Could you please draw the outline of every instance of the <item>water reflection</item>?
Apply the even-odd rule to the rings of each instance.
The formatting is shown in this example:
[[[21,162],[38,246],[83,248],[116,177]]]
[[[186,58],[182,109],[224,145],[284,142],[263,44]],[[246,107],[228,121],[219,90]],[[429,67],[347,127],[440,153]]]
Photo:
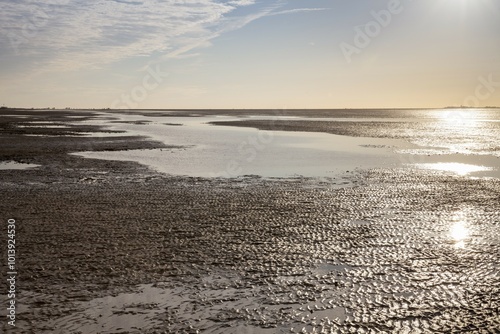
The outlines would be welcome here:
[[[381,138],[350,137],[318,132],[296,132],[259,130],[251,128],[212,125],[207,123],[219,120],[234,121],[235,117],[225,116],[185,117],[164,117],[138,116],[113,113],[113,117],[120,118],[120,123],[114,123],[110,130],[123,131],[133,135],[145,136],[172,146],[184,146],[180,149],[164,150],[130,150],[109,152],[95,151],[76,154],[85,157],[110,160],[136,161],[158,171],[174,175],[185,175],[197,177],[236,177],[246,175],[259,175],[265,177],[293,177],[299,175],[307,177],[333,177],[358,168],[370,168],[385,167],[398,163],[398,157],[390,148],[399,145],[399,141]],[[184,124],[184,126],[173,126],[164,124]],[[137,124],[138,120],[147,125]]]
[[[453,240],[456,248],[465,248],[465,242],[470,236],[470,230],[469,225],[467,221],[466,212],[462,211],[458,211],[454,216],[452,225],[450,226],[449,235]]]
[[[478,125],[477,122],[478,121],[477,116],[474,111],[461,109],[452,109],[444,111],[440,110],[438,116],[439,119],[445,124],[449,126],[470,127],[474,127]]]
[[[38,167],[41,165],[25,163],[21,163],[13,161],[9,161],[5,162],[0,162],[0,170],[23,170]]]
[[[483,172],[492,170],[492,168],[478,165],[467,164],[463,163],[449,162],[444,163],[437,163],[421,164],[421,167],[428,169],[436,170],[441,171],[452,172],[458,175],[462,176],[477,172]]]
[[[451,227],[450,231],[450,235],[454,240],[456,243],[455,242],[455,246],[459,248],[463,248],[465,245],[465,240],[469,237],[470,233],[469,228],[467,227],[465,222],[461,221],[457,222],[455,222]]]

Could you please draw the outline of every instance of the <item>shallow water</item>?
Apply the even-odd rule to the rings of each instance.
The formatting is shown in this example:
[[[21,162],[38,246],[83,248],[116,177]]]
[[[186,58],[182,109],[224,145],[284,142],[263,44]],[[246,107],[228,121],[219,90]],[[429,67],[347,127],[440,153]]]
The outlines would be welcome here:
[[[111,129],[125,131],[129,134],[146,136],[169,145],[185,146],[179,149],[138,150],[115,152],[88,152],[81,155],[91,158],[137,161],[167,174],[207,177],[234,177],[246,175],[258,175],[266,177],[288,177],[292,176],[321,177],[333,176],[360,168],[388,167],[400,164],[398,157],[393,151],[393,147],[413,147],[401,140],[377,138],[359,138],[320,133],[300,132],[266,131],[249,128],[218,126],[206,124],[211,121],[234,120],[234,117],[217,116],[205,117],[154,117],[120,115],[120,120],[127,123],[113,123]]]
[[[19,125],[16,126],[19,128],[34,128],[32,127],[41,128],[59,128],[64,129],[62,128],[67,128],[69,127],[65,125],[53,124],[47,124],[51,122],[44,123],[40,122],[34,122],[36,123],[31,123]]]
[[[383,117],[377,117],[376,111],[364,111],[357,117],[329,117],[269,116],[255,115],[234,117],[214,115],[209,116],[185,117],[176,112],[173,116],[165,117],[111,113],[102,113],[99,118],[86,123],[106,125],[112,130],[124,131],[132,135],[146,136],[172,146],[184,146],[177,149],[135,150],[112,152],[87,152],[79,154],[89,158],[135,161],[167,174],[201,177],[236,177],[246,175],[258,175],[266,177],[289,177],[294,176],[317,177],[334,177],[348,171],[381,167],[409,167],[423,168],[461,175],[500,177],[500,152],[495,147],[495,141],[500,132],[498,111],[492,110],[480,110],[470,111],[446,110],[386,111]],[[356,126],[356,122],[380,123],[379,130],[375,135],[393,137],[398,135],[398,128],[393,128],[391,124],[400,124],[407,140],[383,138],[354,137],[315,132],[295,132],[258,130],[253,128],[210,125],[208,122],[242,120],[253,120],[328,121],[342,121],[351,126]],[[471,165],[467,168],[456,164]]]
[[[443,171],[447,171],[455,173],[459,175],[467,175],[473,173],[491,171],[493,168],[483,166],[467,164],[463,163],[456,163],[454,162],[448,163],[443,162],[441,163],[421,164],[420,167],[433,170]]]
[[[13,161],[8,161],[10,162],[0,162],[0,170],[23,170],[33,168],[41,166],[36,164],[21,163]]]

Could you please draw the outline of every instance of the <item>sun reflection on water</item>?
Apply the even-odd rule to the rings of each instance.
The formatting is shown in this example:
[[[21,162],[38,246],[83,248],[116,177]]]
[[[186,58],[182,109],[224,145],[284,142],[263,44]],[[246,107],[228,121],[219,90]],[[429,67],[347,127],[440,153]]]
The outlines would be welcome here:
[[[443,162],[439,163],[435,163],[421,164],[420,166],[424,168],[429,169],[441,171],[451,172],[461,176],[467,175],[471,173],[479,172],[483,172],[487,171],[492,170],[492,168],[478,165],[474,165],[462,163],[452,162]]]
[[[464,127],[476,127],[478,124],[477,116],[470,111],[468,111],[461,109],[451,109],[444,112],[442,111],[437,115],[442,123],[448,126],[456,126],[461,128],[462,131]]]
[[[450,229],[450,235],[453,239],[455,242],[455,247],[460,248],[464,248],[465,246],[465,240],[469,237],[470,233],[470,231],[465,222],[461,221],[458,221],[453,224]]]
[[[449,231],[449,235],[454,243],[455,248],[465,248],[465,241],[469,238],[471,233],[467,219],[467,214],[465,211],[461,210],[454,215],[452,221]]]

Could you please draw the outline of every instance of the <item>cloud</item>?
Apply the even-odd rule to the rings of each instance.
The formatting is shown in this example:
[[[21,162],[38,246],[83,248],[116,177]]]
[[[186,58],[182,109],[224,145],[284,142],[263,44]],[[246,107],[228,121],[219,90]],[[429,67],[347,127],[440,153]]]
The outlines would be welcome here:
[[[223,19],[215,30],[209,34],[206,35],[202,38],[193,40],[189,43],[185,43],[182,47],[176,49],[171,52],[167,53],[163,58],[180,58],[184,57],[186,53],[196,48],[211,45],[210,40],[211,40],[227,32],[237,30],[256,20],[266,16],[272,15],[272,11],[279,6],[271,6],[266,8],[265,8],[256,13],[250,14],[243,17],[230,18]]]
[[[223,33],[240,28],[262,17],[323,9],[305,8],[282,11],[275,11],[284,4],[279,2],[266,8],[254,9],[252,13],[241,17],[233,17],[229,15],[239,7],[255,5],[255,0],[233,0],[229,1],[207,0],[54,0],[36,2],[29,0],[17,0],[0,2],[0,56],[19,56],[30,61],[32,67],[36,64],[38,71],[71,70],[83,68],[96,68],[128,58],[149,55],[163,55],[163,58],[183,57],[193,49],[210,45],[210,41]]]
[[[254,4],[252,0],[221,2],[210,0],[169,0],[165,1],[153,0],[115,0],[111,1],[99,0],[88,1],[78,0],[56,0],[41,2],[34,2],[30,0],[15,0],[1,3],[0,18],[0,49],[1,55],[18,54],[46,61],[53,68],[65,68],[69,69],[109,63],[140,54],[148,54],[156,52],[171,52],[176,49],[182,48],[187,41],[204,40],[225,16],[238,7]]]
[[[255,1],[251,0],[235,0],[233,1],[229,1],[228,4],[238,6],[244,6],[251,5],[255,3]]]
[[[294,9],[278,11],[272,13],[268,16],[277,15],[293,14],[297,13],[310,12],[321,11],[330,10],[330,8],[298,8]]]

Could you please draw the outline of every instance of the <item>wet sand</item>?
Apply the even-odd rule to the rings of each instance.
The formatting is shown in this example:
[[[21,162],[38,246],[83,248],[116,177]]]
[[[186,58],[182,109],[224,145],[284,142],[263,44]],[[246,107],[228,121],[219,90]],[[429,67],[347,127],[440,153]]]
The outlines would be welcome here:
[[[43,127],[19,127],[20,117],[1,117],[1,160],[38,164],[37,168],[22,170],[0,170],[2,195],[0,207],[4,219],[15,218],[17,223],[19,304],[16,333],[283,333],[302,332],[347,333],[396,332],[400,333],[461,332],[493,333],[500,328],[498,258],[500,254],[500,180],[495,178],[470,178],[421,169],[378,169],[346,173],[342,177],[348,187],[333,187],[327,182],[309,178],[269,179],[252,176],[229,179],[167,176],[136,163],[81,158],[67,153],[84,151],[170,148],[164,144],[133,136],[83,137],[80,133],[108,131],[95,126]],[[9,111],[9,114],[36,116],[55,125],[67,125],[75,119],[67,116],[93,117],[93,111]],[[5,246],[6,228],[3,223],[1,239]],[[2,261],[2,274],[8,271]],[[2,329],[10,329],[3,321]]]

